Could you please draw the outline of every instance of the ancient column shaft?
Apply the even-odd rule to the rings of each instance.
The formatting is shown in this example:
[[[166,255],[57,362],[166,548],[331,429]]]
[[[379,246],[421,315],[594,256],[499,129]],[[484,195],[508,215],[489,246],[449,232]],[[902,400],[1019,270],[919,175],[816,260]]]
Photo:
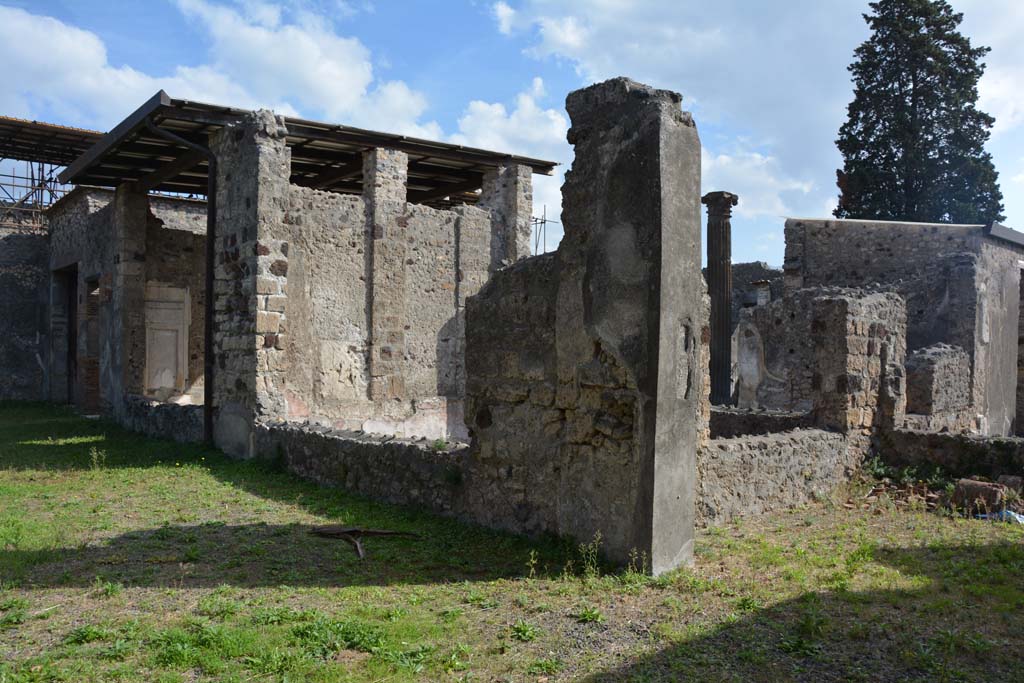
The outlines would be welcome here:
[[[732,295],[731,251],[731,211],[738,201],[737,195],[727,192],[718,191],[706,194],[701,200],[708,208],[707,237],[708,242],[707,261],[707,276],[711,307],[710,315],[711,333],[710,358],[711,403],[717,405],[731,404],[731,345],[732,323],[731,317]]]

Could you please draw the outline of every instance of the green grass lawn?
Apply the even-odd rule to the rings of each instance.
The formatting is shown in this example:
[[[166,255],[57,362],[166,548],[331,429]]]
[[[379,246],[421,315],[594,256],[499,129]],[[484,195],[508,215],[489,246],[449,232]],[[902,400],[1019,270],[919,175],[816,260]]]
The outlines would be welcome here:
[[[700,533],[695,566],[652,581],[636,571],[606,572],[594,558],[594,548],[504,535],[315,486],[257,464],[234,462],[209,449],[147,439],[56,407],[0,403],[0,681],[666,681],[1023,681],[1024,670],[1024,527],[898,509],[883,499],[866,510],[820,505]],[[362,562],[343,541],[311,536],[308,527],[326,523],[414,531],[422,538],[369,538]]]

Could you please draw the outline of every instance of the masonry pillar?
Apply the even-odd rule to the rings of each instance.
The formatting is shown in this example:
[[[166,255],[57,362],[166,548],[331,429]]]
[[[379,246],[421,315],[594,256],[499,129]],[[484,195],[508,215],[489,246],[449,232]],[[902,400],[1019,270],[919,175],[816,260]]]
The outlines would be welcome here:
[[[734,194],[722,191],[707,193],[701,200],[707,207],[708,214],[707,229],[707,265],[708,287],[711,302],[710,317],[711,340],[710,357],[711,403],[717,405],[727,405],[731,403],[731,378],[732,364],[731,349],[732,323],[731,318],[732,296],[731,245],[731,210],[738,202],[738,197]]]
[[[280,239],[289,187],[290,159],[283,119],[264,109],[247,115],[239,124],[226,127],[211,137],[210,146],[217,158],[217,194],[216,201],[218,236],[214,289],[215,328],[214,351],[216,366],[214,386],[207,389],[216,409],[214,435],[216,445],[237,458],[253,456],[253,428],[256,421],[284,418],[288,413],[282,385],[286,371],[283,338],[286,333],[287,263],[288,243]]]
[[[403,373],[405,346],[406,240],[406,186],[408,167],[408,155],[400,151],[378,148],[364,153],[364,197],[372,244],[372,266],[370,286],[370,399],[376,402],[405,399],[406,395],[405,379]]]
[[[144,391],[144,374],[146,349],[145,314],[145,277],[146,225],[149,209],[148,195],[137,191],[129,185],[122,185],[116,190],[111,208],[111,219],[114,256],[114,267],[111,297],[111,317],[114,322],[110,336],[108,349],[101,372],[100,386],[110,392],[103,398],[117,416],[123,415],[125,394],[141,395]],[[84,274],[80,273],[79,292],[82,295],[81,279]]]
[[[700,142],[691,114],[681,110],[679,94],[619,78],[570,93],[565,104],[573,125],[567,135],[576,155],[563,187],[563,220],[566,234],[558,249],[559,279],[556,332],[558,361],[557,407],[566,409],[568,442],[563,446],[564,470],[583,474],[566,486],[567,504],[582,510],[567,514],[559,531],[584,538],[600,529],[608,556],[623,561],[631,551],[645,553],[655,575],[692,560],[693,549],[697,445],[702,437],[701,402],[704,375],[700,339],[706,319],[701,271]],[[624,452],[600,431],[616,409],[605,402],[632,405],[629,446]],[[599,434],[582,446],[578,435],[592,429]]]
[[[492,210],[491,271],[531,255],[532,179],[532,169],[527,165],[505,164],[484,173],[483,185],[478,206]]]

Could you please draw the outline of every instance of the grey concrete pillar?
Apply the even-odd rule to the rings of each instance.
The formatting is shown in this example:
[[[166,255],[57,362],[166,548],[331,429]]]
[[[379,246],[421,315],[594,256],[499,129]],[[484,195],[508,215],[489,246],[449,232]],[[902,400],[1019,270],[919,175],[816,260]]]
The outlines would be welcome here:
[[[707,193],[701,200],[707,207],[708,214],[707,229],[707,276],[711,307],[710,315],[711,329],[710,364],[711,402],[716,405],[725,405],[731,403],[731,342],[732,324],[731,317],[732,295],[731,250],[731,226],[730,222],[732,207],[738,203],[737,195],[722,191]]]

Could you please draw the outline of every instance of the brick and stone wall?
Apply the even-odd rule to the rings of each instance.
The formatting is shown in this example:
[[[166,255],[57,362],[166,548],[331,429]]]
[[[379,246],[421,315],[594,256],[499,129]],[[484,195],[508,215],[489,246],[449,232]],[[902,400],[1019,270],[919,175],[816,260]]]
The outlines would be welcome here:
[[[467,421],[473,434],[468,477],[468,514],[487,525],[528,532],[548,531],[588,541],[598,531],[610,558],[624,561],[631,550],[646,553],[656,573],[688,560],[692,552],[696,448],[707,428],[700,423],[706,361],[701,360],[702,334],[707,325],[705,295],[700,263],[699,143],[691,117],[680,110],[678,95],[617,79],[570,94],[567,102],[576,157],[563,189],[564,237],[556,253],[531,258],[498,272],[468,304],[466,325]]]
[[[712,439],[698,454],[699,487],[697,493],[697,518],[700,523],[708,525],[722,524],[737,518],[759,515],[772,510],[804,504],[827,498],[852,477],[860,463],[862,455],[850,448],[846,435],[814,429],[802,429],[780,433]]]
[[[48,243],[46,231],[26,221],[27,216],[14,214],[0,225],[0,317],[3,322],[3,332],[0,336],[0,400],[43,400],[47,394],[48,341],[47,305],[49,296]]]

